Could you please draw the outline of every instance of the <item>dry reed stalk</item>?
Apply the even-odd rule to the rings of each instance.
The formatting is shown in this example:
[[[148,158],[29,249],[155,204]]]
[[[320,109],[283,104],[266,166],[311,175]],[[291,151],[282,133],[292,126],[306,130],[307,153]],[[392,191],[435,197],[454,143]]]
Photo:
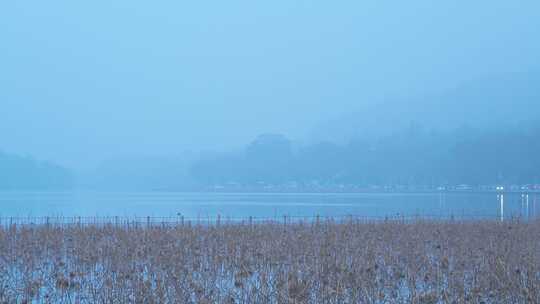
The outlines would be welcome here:
[[[296,223],[270,222],[239,224],[221,222],[216,226],[186,225],[124,225],[114,222],[104,225],[13,225],[0,228],[0,302],[5,303],[540,303],[540,221],[523,222],[516,220],[502,223],[493,221],[418,221],[407,223],[398,221],[364,222],[351,219],[343,222],[319,219],[313,222]]]

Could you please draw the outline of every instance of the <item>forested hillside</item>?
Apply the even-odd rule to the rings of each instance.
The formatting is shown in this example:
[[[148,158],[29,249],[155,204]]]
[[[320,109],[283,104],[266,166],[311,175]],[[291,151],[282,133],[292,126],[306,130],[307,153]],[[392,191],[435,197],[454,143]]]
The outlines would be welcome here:
[[[47,162],[38,161],[32,158],[9,154],[0,151],[0,190],[61,190],[73,187],[74,183],[73,176],[69,170],[60,166]]]
[[[464,127],[448,132],[431,131],[413,124],[408,128],[392,135],[370,139],[356,139],[342,145],[328,142],[323,142],[295,148],[283,135],[264,135],[258,138],[241,152],[221,155],[202,159],[192,167],[192,173],[199,182],[206,184],[217,184],[230,183],[253,184],[260,182],[278,184],[293,182],[308,183],[315,181],[322,184],[348,183],[360,185],[431,185],[458,184],[531,183],[540,181],[540,123],[530,123],[503,128],[477,129]]]

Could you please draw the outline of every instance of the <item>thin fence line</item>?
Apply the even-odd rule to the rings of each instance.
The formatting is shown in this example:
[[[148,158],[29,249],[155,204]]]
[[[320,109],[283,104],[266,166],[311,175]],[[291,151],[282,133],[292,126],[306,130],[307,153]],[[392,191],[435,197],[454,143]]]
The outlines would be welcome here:
[[[138,221],[145,221],[149,219],[153,221],[162,220],[175,221],[179,219],[190,220],[215,220],[219,219],[224,220],[246,220],[250,219],[255,220],[273,220],[284,217],[289,218],[307,219],[324,218],[331,218],[335,219],[342,218],[358,218],[375,219],[410,218],[498,218],[501,216],[495,215],[471,214],[461,214],[439,215],[426,214],[400,215],[376,216],[352,214],[343,214],[341,215],[286,215],[262,217],[252,216],[204,216],[196,217],[174,216],[152,217],[128,216],[68,216],[49,216],[27,217],[23,216],[5,217],[0,217],[0,222],[13,221],[30,221],[59,220],[67,222],[71,221],[75,222],[80,221],[96,220],[107,221],[123,220]]]
[[[226,224],[262,222],[289,223],[313,222],[318,221],[333,221],[337,222],[354,221],[376,222],[389,221],[404,221],[408,222],[415,221],[430,220],[449,221],[454,220],[458,221],[479,220],[501,220],[500,215],[461,214],[451,215],[437,215],[429,214],[407,215],[375,216],[352,214],[344,215],[288,215],[265,217],[248,216],[244,217],[222,216],[218,215],[214,216],[200,216],[196,217],[174,216],[165,217],[117,216],[51,216],[29,217],[0,217],[0,226],[25,225],[122,225],[134,225],[147,226],[165,225],[169,226],[174,225],[191,225],[195,224],[202,225]],[[518,219],[523,218],[514,216],[505,218],[502,220]]]

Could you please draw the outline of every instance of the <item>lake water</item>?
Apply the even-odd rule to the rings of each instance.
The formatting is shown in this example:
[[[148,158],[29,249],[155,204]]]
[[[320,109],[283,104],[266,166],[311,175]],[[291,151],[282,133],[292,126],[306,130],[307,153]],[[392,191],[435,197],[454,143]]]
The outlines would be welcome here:
[[[178,193],[162,192],[140,193],[107,193],[85,192],[49,193],[0,192],[0,217],[80,216],[84,217],[101,216],[142,217],[165,217],[181,215],[187,218],[225,217],[246,218],[250,216],[261,218],[280,218],[284,215],[301,217],[318,215],[339,217],[349,215],[371,217],[378,217],[402,215],[407,216],[423,216],[468,218],[477,217],[495,218],[517,216],[526,218],[535,217],[540,213],[540,194],[507,193],[503,195],[495,193],[403,193],[299,194],[239,193],[232,194],[214,193]]]

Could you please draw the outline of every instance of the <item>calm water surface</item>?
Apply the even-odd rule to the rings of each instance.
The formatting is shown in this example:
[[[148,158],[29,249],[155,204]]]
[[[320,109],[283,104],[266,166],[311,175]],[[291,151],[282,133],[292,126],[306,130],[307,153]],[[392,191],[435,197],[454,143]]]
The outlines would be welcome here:
[[[507,218],[512,216],[535,217],[540,213],[540,195],[515,193],[502,195],[494,193],[409,193],[405,194],[389,193],[313,194],[291,194],[245,193],[239,194],[203,193],[107,193],[85,192],[51,193],[0,192],[0,217],[83,216],[111,216],[142,217],[151,216],[162,217],[182,215],[186,217],[214,217],[218,215],[225,217],[247,217],[251,216],[269,218],[285,216],[341,216],[350,215],[371,217],[403,215],[408,216],[474,217]]]

